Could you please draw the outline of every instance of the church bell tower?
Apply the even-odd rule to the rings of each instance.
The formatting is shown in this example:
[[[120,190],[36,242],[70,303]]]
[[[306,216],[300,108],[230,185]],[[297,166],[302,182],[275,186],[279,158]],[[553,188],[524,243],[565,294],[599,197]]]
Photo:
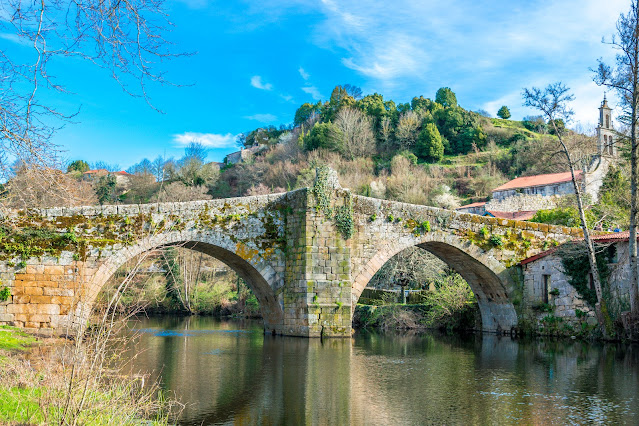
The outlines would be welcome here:
[[[600,155],[616,156],[617,152],[615,144],[615,138],[612,123],[611,108],[608,106],[606,97],[604,93],[604,98],[599,110],[599,121],[597,129],[598,143],[598,150]]]

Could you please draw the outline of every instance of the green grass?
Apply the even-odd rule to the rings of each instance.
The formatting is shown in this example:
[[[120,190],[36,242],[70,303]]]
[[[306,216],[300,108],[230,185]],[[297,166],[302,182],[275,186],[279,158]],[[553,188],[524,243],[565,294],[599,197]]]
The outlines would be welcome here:
[[[52,397],[51,391],[41,387],[14,387],[9,389],[0,389],[0,423],[31,424],[44,424],[46,420],[50,422],[61,417],[61,406],[49,405],[46,409],[47,414],[46,419],[40,403]],[[87,405],[100,408],[88,408],[81,413],[78,420],[80,424],[111,425],[160,425],[167,424],[166,419],[159,420],[155,419],[146,420],[127,413],[126,407],[118,404],[115,408],[110,401],[119,401],[127,390],[124,388],[109,392],[89,392],[87,399],[96,403]],[[59,404],[64,401],[64,396],[61,392],[56,399]]]
[[[0,389],[0,421],[5,422],[9,422],[23,424],[40,424],[44,422],[43,413],[38,403],[38,399],[43,395],[43,388],[21,388],[15,387],[10,389]]]
[[[25,350],[34,343],[36,342],[36,338],[14,327],[8,326],[0,326],[0,350],[13,351],[21,351]]]

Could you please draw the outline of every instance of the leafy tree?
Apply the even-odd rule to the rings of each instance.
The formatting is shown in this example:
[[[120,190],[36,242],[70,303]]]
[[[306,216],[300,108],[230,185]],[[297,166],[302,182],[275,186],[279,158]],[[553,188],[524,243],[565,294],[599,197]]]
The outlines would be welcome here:
[[[415,148],[416,154],[421,158],[428,161],[437,162],[443,158],[444,148],[441,136],[435,124],[433,123],[428,123],[420,133]]]
[[[547,209],[538,210],[530,220],[532,222],[541,223],[571,227],[580,227],[580,216],[578,210],[573,207],[565,207],[563,208]],[[593,227],[596,220],[595,216],[591,210],[586,210],[586,218],[589,228]]]
[[[307,136],[303,138],[305,150],[309,151],[321,148],[333,151],[340,152],[342,149],[341,141],[343,140],[343,135],[340,129],[331,122],[324,123],[316,123]]]
[[[630,181],[627,173],[618,167],[611,166],[603,180],[599,192],[597,205],[593,206],[593,212],[598,216],[599,220],[604,228],[613,226],[616,227],[628,228],[631,207],[630,202]]]
[[[541,133],[545,133],[547,130],[546,123],[542,116],[527,116],[523,118],[522,123],[526,129],[534,132]]]
[[[560,133],[564,133],[565,129],[565,123],[563,119],[555,119],[549,121],[547,127],[548,125],[549,133],[555,135],[557,135],[559,131]]]
[[[497,113],[497,116],[503,119],[509,119],[511,116],[511,114],[507,106],[506,107],[505,105],[501,107]]]
[[[410,105],[411,109],[415,111],[421,110],[422,111],[427,111],[432,112],[439,107],[432,100],[428,98],[424,98],[423,96],[418,96],[420,97],[415,97],[411,100]]]
[[[474,144],[480,148],[486,145],[487,136],[480,125],[476,114],[467,111],[460,107],[446,108],[435,111],[434,115],[434,119],[442,136],[449,141],[449,145],[446,150],[451,154],[466,154],[471,150]]]
[[[75,160],[69,164],[67,168],[67,172],[71,172],[75,171],[78,172],[83,173],[89,170],[90,168],[88,163],[82,160]]]
[[[296,110],[294,118],[294,125],[298,126],[304,123],[312,116],[320,113],[321,109],[321,104],[319,101],[317,104],[305,103],[303,104]]]
[[[443,87],[438,90],[436,94],[436,102],[446,108],[453,108],[457,106],[457,101],[455,93],[451,89],[447,87]]]
[[[106,204],[115,203],[117,200],[116,192],[116,188],[117,182],[115,176],[109,173],[109,175],[100,177],[96,183],[95,190],[98,200],[101,205]]]
[[[322,121],[332,121],[335,117],[337,113],[341,108],[354,106],[356,102],[354,98],[350,96],[345,88],[341,86],[336,86],[333,90],[330,97],[329,101],[323,105],[321,113]]]
[[[382,94],[374,93],[374,94],[365,96],[357,102],[357,107],[368,116],[372,117],[376,120],[381,120],[387,113]]]

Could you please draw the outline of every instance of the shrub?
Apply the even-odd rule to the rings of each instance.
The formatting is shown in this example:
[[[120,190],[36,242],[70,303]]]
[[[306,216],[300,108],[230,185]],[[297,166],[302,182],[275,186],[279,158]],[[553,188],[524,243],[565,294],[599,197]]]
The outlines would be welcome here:
[[[502,247],[503,245],[503,241],[501,236],[499,235],[492,235],[489,240],[489,241],[493,246],[498,247]]]
[[[3,302],[8,300],[10,296],[11,295],[10,290],[8,287],[4,286],[0,291],[0,302]]]

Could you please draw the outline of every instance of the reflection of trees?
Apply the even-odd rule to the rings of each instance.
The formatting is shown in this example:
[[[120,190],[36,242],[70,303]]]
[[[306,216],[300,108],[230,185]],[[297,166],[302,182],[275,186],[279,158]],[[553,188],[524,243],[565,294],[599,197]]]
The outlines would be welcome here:
[[[474,424],[521,423],[547,423],[573,415],[576,422],[590,418],[615,423],[634,423],[636,419],[614,407],[637,397],[639,355],[636,350],[614,345],[602,346],[579,342],[547,341],[520,342],[507,338],[490,335],[458,336],[407,333],[400,335],[358,334],[355,339],[305,339],[265,336],[261,333],[243,334],[214,333],[198,335],[197,330],[207,327],[210,319],[193,317],[189,326],[194,336],[188,337],[179,336],[148,339],[148,349],[140,355],[144,366],[165,365],[162,376],[166,388],[174,390],[187,405],[182,422],[186,424],[234,423],[247,424],[376,424],[470,423]],[[183,318],[166,321],[175,330],[184,328]],[[231,329],[238,326],[235,322],[219,326]],[[221,352],[210,355],[212,348]]]

